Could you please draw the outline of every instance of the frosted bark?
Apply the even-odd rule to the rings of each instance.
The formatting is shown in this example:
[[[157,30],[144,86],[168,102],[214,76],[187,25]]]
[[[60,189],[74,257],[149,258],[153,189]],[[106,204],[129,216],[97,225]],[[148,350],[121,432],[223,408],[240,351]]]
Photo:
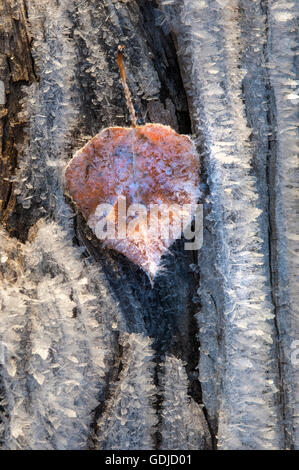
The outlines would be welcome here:
[[[17,197],[17,201],[26,209],[30,208],[32,204],[36,204],[39,210],[35,212],[35,218],[42,217],[52,214],[54,219],[65,224],[70,213],[69,209],[66,205],[63,197],[62,172],[67,160],[67,150],[71,132],[76,124],[78,110],[75,105],[76,90],[73,85],[75,72],[75,50],[74,43],[69,38],[71,24],[69,18],[71,2],[64,0],[55,9],[47,2],[38,2],[34,1],[28,3],[28,15],[30,20],[31,32],[34,37],[33,57],[36,69],[39,73],[40,82],[34,82],[28,87],[24,88],[25,95],[23,99],[24,103],[22,112],[28,119],[28,125],[26,131],[27,146],[15,177],[15,184],[14,193]]]
[[[162,439],[161,448],[168,450],[193,450],[211,448],[211,441],[206,442],[206,438],[209,434],[205,417],[201,406],[194,401],[188,394],[188,385],[187,376],[184,363],[180,360],[172,356],[167,356],[165,360],[163,374],[161,374],[161,378],[163,394],[162,409]]]
[[[155,426],[157,423],[157,417],[153,407],[156,391],[153,380],[154,370],[153,358],[154,354],[151,346],[152,340],[141,335],[133,334],[129,335],[124,335],[120,340],[123,349],[123,353],[121,358],[122,368],[113,396],[107,403],[105,409],[98,424],[98,443],[99,449],[121,449],[126,450],[153,449],[155,444],[154,437]]]
[[[0,30],[0,87],[5,89],[4,104],[0,104],[0,221],[0,444],[3,449],[235,449],[271,449],[298,448],[298,261],[297,208],[298,182],[296,153],[298,146],[297,122],[298,94],[295,49],[297,4],[290,0],[162,0],[157,3],[145,0],[85,0],[50,2],[43,0],[4,0],[0,7],[6,31]],[[75,152],[104,127],[129,124],[115,57],[117,46],[124,43],[128,81],[139,122],[162,122],[185,134],[192,133],[201,156],[201,188],[204,205],[204,243],[199,253],[184,252],[182,243],[176,243],[163,261],[164,269],[152,289],[143,273],[121,256],[102,248],[64,194],[64,168]]]
[[[7,24],[16,36],[12,43],[5,39],[4,58],[0,65],[6,72],[5,89],[8,97],[0,115],[4,117],[4,134],[0,133],[3,145],[6,166],[1,166],[1,176],[8,176],[1,206],[1,219],[5,228],[1,234],[1,376],[0,389],[1,399],[0,420],[1,446],[6,449],[52,449],[153,448],[157,446],[158,412],[156,402],[160,393],[156,378],[157,362],[162,361],[165,350],[176,349],[178,355],[188,355],[193,347],[182,347],[192,321],[191,287],[193,278],[188,266],[192,257],[174,253],[166,263],[172,265],[170,277],[163,275],[153,290],[144,277],[120,257],[116,258],[96,244],[82,221],[64,197],[63,168],[77,150],[103,127],[127,124],[125,106],[115,60],[118,43],[127,41],[126,63],[129,84],[140,119],[146,116],[187,133],[189,125],[182,118],[187,115],[187,105],[171,41],[157,27],[154,39],[149,24],[154,25],[154,11],[145,4],[142,11],[136,2],[114,2],[64,1],[52,3],[46,1],[20,2],[5,0],[4,11]],[[165,71],[171,64],[172,70],[170,81]],[[196,366],[196,359],[192,359],[189,372]],[[164,102],[160,101],[160,91],[163,86]],[[178,297],[178,283],[183,291]],[[27,50],[19,52],[20,44]],[[22,69],[25,61],[28,71]]]
[[[284,161],[288,171],[294,164],[292,141],[296,139],[291,104],[276,100],[276,106],[271,100],[268,88],[273,86],[275,94],[286,97],[286,91],[282,90],[278,78],[272,83],[282,69],[286,77],[292,74],[292,35],[289,28],[295,16],[292,2],[269,4],[269,39],[267,33],[268,12],[263,2],[193,1],[186,0],[178,10],[176,2],[162,2],[162,8],[173,25],[177,35],[179,53],[191,107],[194,129],[205,152],[203,168],[207,176],[208,194],[205,213],[206,227],[204,248],[200,252],[201,281],[199,291],[203,309],[197,316],[200,332],[201,353],[199,367],[204,401],[215,430],[218,426],[218,447],[225,449],[247,448],[252,449],[292,447],[292,438],[285,434],[296,416],[294,397],[288,399],[295,407],[285,416],[286,403],[280,395],[296,392],[290,376],[292,366],[286,365],[287,374],[282,378],[280,349],[281,335],[286,339],[289,357],[292,353],[288,335],[282,328],[287,318],[295,319],[290,307],[286,316],[280,316],[273,298],[276,294],[271,270],[286,273],[282,263],[270,257],[268,232],[280,214],[290,230],[293,242],[296,222],[293,214],[281,209],[273,199],[273,190],[269,187],[269,160],[273,163],[274,150],[269,143],[277,139],[278,150],[285,142],[275,133],[275,119],[285,118],[291,137],[285,137],[289,158]],[[288,34],[270,19],[274,15],[284,26],[288,20]],[[287,198],[287,205],[294,211],[294,190]],[[283,33],[289,47],[284,60],[280,60],[285,52],[282,41]],[[283,185],[279,164],[274,178]],[[275,47],[268,60],[267,46],[271,47],[271,40]],[[279,248],[279,257],[287,258]],[[290,184],[292,192],[296,175]],[[290,99],[297,100],[296,96],[290,94]]]
[[[97,285],[102,279],[98,270],[86,261],[85,265],[80,259],[81,249],[72,248],[69,237],[54,223],[47,224],[42,223],[32,242],[28,242],[22,253],[24,269],[16,273],[17,278],[12,288],[9,284],[9,279],[4,283],[1,300],[1,342],[3,377],[9,416],[5,422],[5,447],[16,449],[74,449],[87,448],[93,416],[92,411],[105,396],[106,377],[111,367],[116,344],[113,328],[117,312],[99,307],[109,296],[103,285],[100,291]],[[8,278],[12,276],[7,261],[11,256],[11,252],[2,252],[1,257]]]
[[[268,48],[270,81],[273,89],[276,124],[276,147],[271,162],[277,169],[276,173],[272,172],[272,198],[277,202],[272,208],[273,225],[272,250],[275,266],[273,270],[274,298],[277,315],[277,321],[279,336],[279,348],[281,367],[281,378],[286,406],[285,407],[286,436],[288,444],[298,448],[299,442],[298,409],[299,405],[298,342],[299,293],[298,270],[298,206],[299,202],[298,193],[298,106],[299,102],[298,87],[298,66],[295,52],[298,41],[298,29],[295,24],[298,16],[298,6],[296,2],[286,1],[269,1],[269,37]]]

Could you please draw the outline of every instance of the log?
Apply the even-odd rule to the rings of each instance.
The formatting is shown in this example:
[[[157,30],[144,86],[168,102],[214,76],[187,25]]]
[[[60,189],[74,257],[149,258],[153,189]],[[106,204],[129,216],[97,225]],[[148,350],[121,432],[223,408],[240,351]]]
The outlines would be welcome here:
[[[56,0],[3,0],[0,10],[0,137],[1,141],[0,234],[0,441],[2,449],[128,449],[298,449],[298,346],[296,336],[299,291],[295,276],[298,265],[295,210],[298,184],[295,173],[294,147],[296,143],[294,70],[295,6],[286,0],[227,1],[169,0]],[[198,251],[185,251],[183,240],[177,240],[163,259],[163,267],[152,288],[145,273],[122,255],[103,247],[65,193],[64,169],[75,152],[105,127],[131,125],[116,62],[117,46],[124,44],[127,78],[139,123],[152,122],[167,124],[181,134],[191,134],[201,156],[201,201],[204,205],[203,247]]]

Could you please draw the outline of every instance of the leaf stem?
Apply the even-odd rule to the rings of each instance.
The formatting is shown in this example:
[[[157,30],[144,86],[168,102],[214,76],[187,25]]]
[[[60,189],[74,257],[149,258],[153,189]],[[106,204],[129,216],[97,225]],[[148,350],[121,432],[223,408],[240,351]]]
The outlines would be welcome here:
[[[131,121],[131,125],[134,129],[137,125],[137,123],[135,111],[132,100],[131,94],[127,84],[125,70],[123,62],[123,51],[125,47],[124,45],[119,45],[118,47],[117,58],[117,62],[119,69],[122,83],[124,91],[126,102],[129,112]]]

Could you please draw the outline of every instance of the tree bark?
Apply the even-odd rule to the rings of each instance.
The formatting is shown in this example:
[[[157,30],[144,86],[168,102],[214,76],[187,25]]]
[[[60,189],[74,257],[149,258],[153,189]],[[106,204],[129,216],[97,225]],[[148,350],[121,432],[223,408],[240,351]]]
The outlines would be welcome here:
[[[286,29],[293,16],[280,16],[277,1],[212,1],[208,10],[203,2],[193,0],[158,2],[148,0],[3,0],[0,25],[0,73],[5,93],[0,108],[0,438],[3,449],[249,449],[298,448],[295,323],[298,296],[294,275],[298,263],[288,252],[298,253],[294,237],[296,222],[293,213],[298,182],[292,174],[288,193],[287,172],[294,167],[293,152],[282,158],[288,144],[295,145],[294,110],[282,101],[292,93],[291,85],[284,85],[284,79],[293,80],[293,31]],[[163,270],[152,289],[145,274],[121,255],[103,248],[64,193],[63,170],[75,152],[104,127],[130,125],[116,62],[117,45],[124,44],[128,83],[139,121],[166,123],[182,134],[192,133],[201,157],[202,203],[204,203],[204,243],[199,253],[186,251],[179,239],[165,257]],[[280,40],[288,46],[286,59],[281,52]],[[281,15],[296,15],[291,4]]]

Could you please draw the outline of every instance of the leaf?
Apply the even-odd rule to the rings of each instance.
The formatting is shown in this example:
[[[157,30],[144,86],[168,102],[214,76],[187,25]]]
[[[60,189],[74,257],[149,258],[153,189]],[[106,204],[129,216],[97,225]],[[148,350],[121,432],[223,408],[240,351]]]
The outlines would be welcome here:
[[[144,270],[152,281],[160,267],[160,260],[174,240],[180,237],[182,232],[191,221],[199,195],[199,159],[194,145],[187,136],[178,134],[168,126],[160,124],[148,124],[134,128],[114,127],[104,129],[77,152],[67,167],[65,174],[67,192],[83,214],[92,230],[105,246],[121,253]]]

